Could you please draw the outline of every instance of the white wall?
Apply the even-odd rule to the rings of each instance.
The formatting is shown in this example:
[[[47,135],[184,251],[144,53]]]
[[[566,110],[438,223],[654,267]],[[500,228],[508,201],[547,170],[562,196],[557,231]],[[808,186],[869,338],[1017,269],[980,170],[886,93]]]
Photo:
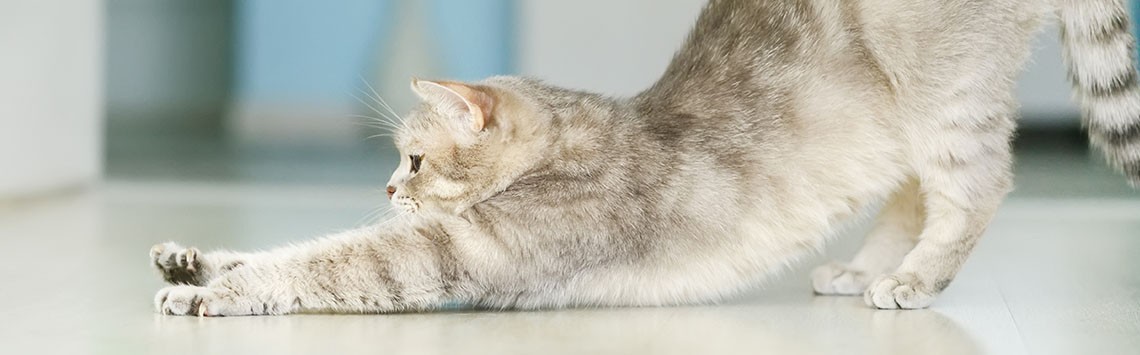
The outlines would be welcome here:
[[[663,73],[673,53],[680,45],[706,0],[579,0],[575,1],[519,1],[519,68],[521,73],[538,77],[558,85],[609,94],[630,95],[648,87]]]
[[[101,166],[102,104],[102,43],[103,7],[101,1],[40,0],[7,0],[0,12],[0,129],[0,198],[28,195],[87,184],[98,178]]]
[[[535,76],[559,85],[616,95],[632,95],[647,87],[661,74],[696,18],[705,0],[581,0],[577,1],[520,1],[520,70],[523,74]],[[1042,32],[1037,43],[1033,59],[1019,82],[1018,95],[1023,105],[1023,123],[1027,125],[1077,125],[1078,108],[1070,99],[1069,86],[1061,59],[1056,27],[1052,26]]]

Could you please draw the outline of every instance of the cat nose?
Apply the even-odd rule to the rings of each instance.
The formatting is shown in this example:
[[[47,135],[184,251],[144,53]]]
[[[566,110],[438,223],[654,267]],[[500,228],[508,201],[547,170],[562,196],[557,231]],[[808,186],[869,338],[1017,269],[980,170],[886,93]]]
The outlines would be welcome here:
[[[391,199],[396,191],[396,188],[393,186],[389,185],[388,187],[387,185],[386,191],[389,199]]]

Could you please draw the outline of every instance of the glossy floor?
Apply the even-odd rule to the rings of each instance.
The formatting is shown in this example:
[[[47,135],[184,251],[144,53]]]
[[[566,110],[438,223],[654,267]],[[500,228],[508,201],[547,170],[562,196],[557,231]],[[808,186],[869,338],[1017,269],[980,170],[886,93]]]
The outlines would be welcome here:
[[[806,272],[826,256],[806,261],[799,269],[754,292],[717,305],[663,308],[562,310],[533,312],[487,312],[457,311],[422,314],[374,315],[308,315],[203,319],[157,315],[149,302],[161,283],[148,266],[147,249],[155,242],[175,240],[204,247],[261,248],[366,223],[384,195],[372,188],[265,185],[112,182],[92,191],[9,204],[0,209],[0,352],[9,354],[260,353],[406,353],[410,354],[503,353],[615,353],[924,354],[1139,354],[1140,342],[1140,198],[1072,198],[1016,197],[1007,202],[960,276],[931,309],[912,311],[876,311],[866,308],[858,298],[812,296]],[[858,242],[858,237],[847,237],[834,244],[827,254],[845,256]]]

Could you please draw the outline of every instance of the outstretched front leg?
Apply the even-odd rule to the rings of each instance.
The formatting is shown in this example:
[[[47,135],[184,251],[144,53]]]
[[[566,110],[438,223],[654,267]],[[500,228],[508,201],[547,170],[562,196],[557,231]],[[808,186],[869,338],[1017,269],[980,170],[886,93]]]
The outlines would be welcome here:
[[[210,316],[269,315],[309,312],[373,313],[425,309],[435,307],[456,296],[470,278],[450,235],[437,226],[406,225],[398,228],[366,228],[347,232],[304,244],[281,248],[244,260],[243,264],[201,285],[190,284],[167,287],[156,294],[155,307],[163,314]]]

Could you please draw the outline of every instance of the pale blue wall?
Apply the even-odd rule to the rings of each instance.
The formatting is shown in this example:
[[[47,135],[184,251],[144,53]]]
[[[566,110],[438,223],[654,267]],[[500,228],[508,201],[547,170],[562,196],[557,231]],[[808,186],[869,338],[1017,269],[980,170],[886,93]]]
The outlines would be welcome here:
[[[515,69],[514,26],[514,0],[436,0],[399,3],[395,0],[346,0],[324,1],[300,0],[246,0],[237,3],[237,55],[236,72],[238,100],[301,103],[351,100],[349,94],[359,87],[361,76],[367,76],[377,66],[384,66],[385,46],[391,36],[398,9],[405,9],[411,4],[425,6],[429,23],[421,24],[424,32],[447,77],[465,80],[476,79],[492,75],[512,73]]]
[[[378,25],[389,6],[389,1],[359,0],[317,1],[305,0],[248,0],[238,2],[237,21],[237,89],[240,100],[275,101],[304,101],[337,99],[352,87],[352,79],[357,78],[369,54],[370,42],[382,27]]]
[[[516,70],[515,3],[511,0],[430,0],[428,4],[431,22],[427,28],[430,35],[436,39],[437,51],[441,56],[448,77],[461,80],[477,80],[491,75],[512,73]]]

